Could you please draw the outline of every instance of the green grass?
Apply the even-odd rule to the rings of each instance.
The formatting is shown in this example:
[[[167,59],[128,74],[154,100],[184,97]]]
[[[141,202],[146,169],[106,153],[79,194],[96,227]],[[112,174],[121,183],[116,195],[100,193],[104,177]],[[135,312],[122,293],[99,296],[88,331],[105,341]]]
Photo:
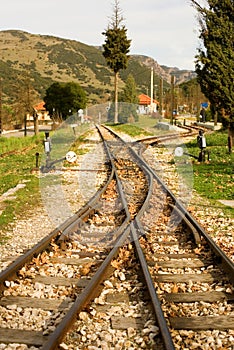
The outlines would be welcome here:
[[[24,188],[18,190],[13,195],[16,199],[0,201],[0,229],[4,234],[0,238],[0,243],[6,238],[5,234],[9,229],[9,223],[20,217],[28,211],[34,210],[41,204],[40,181],[37,173],[30,172],[36,167],[36,153],[39,153],[39,167],[42,160],[44,165],[45,160],[44,147],[43,141],[44,137],[44,133],[40,133],[38,136],[16,137],[7,138],[3,137],[0,138],[0,196],[16,186],[20,183],[26,184]],[[88,134],[87,127],[80,130],[84,133],[75,138],[72,134],[67,131],[68,129],[56,131],[56,134],[51,133],[52,142],[53,160],[64,156],[68,148],[75,151],[79,155],[88,152],[88,148],[80,147],[87,142],[86,138]],[[64,162],[64,165],[68,167],[74,165]]]
[[[110,126],[111,126],[112,129],[117,132],[122,132],[132,137],[143,136],[150,136],[153,134],[146,130],[134,124],[106,124]]]
[[[202,196],[214,201],[221,200],[234,200],[234,188],[233,184],[234,176],[234,154],[229,154],[227,146],[227,132],[223,131],[219,131],[211,134],[206,134],[207,150],[210,154],[210,160],[200,163],[195,160],[193,165],[194,175],[194,188]],[[197,147],[196,140],[185,145],[188,149],[189,153],[198,156],[200,149]],[[234,209],[230,209],[230,210],[234,216]]]
[[[157,122],[157,120],[148,115],[139,115],[139,120],[135,123],[138,127],[143,128],[146,130],[150,130],[152,133],[152,128],[154,132],[155,130],[155,128],[154,128]]]
[[[28,136],[26,137],[18,137],[20,138],[15,137],[11,137],[7,138],[3,137],[0,137],[0,156],[4,156],[5,153],[16,151],[18,150],[22,150],[26,148],[30,148],[35,144],[32,142],[38,142],[38,137],[32,136],[34,137],[30,137]]]
[[[30,171],[36,166],[36,160],[35,153],[39,152],[41,155],[44,151],[42,139],[42,135],[36,137],[35,136],[31,137],[19,138],[14,137],[8,138],[0,137],[0,195],[6,192],[20,183],[24,183],[25,187],[14,193],[16,199],[3,201],[0,202],[0,208],[2,212],[0,216],[0,230],[4,231],[7,227],[7,225],[23,213],[38,205],[40,201],[39,188],[39,180],[37,176]]]
[[[159,129],[156,126],[159,121],[159,119],[153,118],[149,115],[139,115],[139,119],[138,122],[135,123],[135,125],[146,130],[151,134],[149,135],[154,135],[156,136],[164,134],[171,133],[171,131]],[[170,120],[163,119],[162,121],[168,123],[169,121]]]
[[[138,121],[133,123],[134,124],[117,124],[109,123],[105,124],[111,126],[114,130],[126,133],[130,136],[134,137],[138,137],[143,136],[141,137],[150,136],[160,136],[166,134],[171,133],[171,130],[166,130],[158,129],[156,126],[159,120],[149,115],[139,115],[139,119]],[[169,120],[165,119],[163,119],[163,121],[169,123]]]

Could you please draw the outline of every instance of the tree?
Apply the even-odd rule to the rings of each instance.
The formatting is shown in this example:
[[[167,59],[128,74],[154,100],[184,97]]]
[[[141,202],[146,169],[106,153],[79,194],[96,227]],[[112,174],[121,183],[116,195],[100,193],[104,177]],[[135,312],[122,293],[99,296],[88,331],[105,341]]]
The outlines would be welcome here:
[[[34,133],[37,134],[39,130],[38,127],[38,117],[33,107],[38,100],[38,94],[34,88],[32,82],[33,80],[26,71],[24,76],[19,76],[15,86],[16,92],[16,97],[14,107],[15,112],[17,116],[16,121],[17,124],[24,124],[24,136],[28,135],[27,134],[27,115],[32,116],[34,121]]]
[[[122,116],[121,121],[121,122],[125,122],[138,121],[139,117],[137,113],[137,108],[139,104],[139,100],[135,80],[131,73],[129,74],[122,92],[120,93],[119,100],[122,102],[119,109],[120,109],[120,113],[118,113]]]
[[[185,106],[183,106],[185,111],[193,113],[196,113],[197,117],[198,118],[199,118],[201,106],[199,101],[205,101],[205,99],[204,95],[201,91],[201,87],[197,80],[197,78],[195,78],[188,81],[184,82],[179,85],[180,92],[182,96],[181,97],[181,105],[185,104]],[[179,104],[180,106],[180,101]]]
[[[234,36],[234,5],[233,0],[207,0],[204,6],[199,1],[191,0],[192,5],[195,7],[199,15],[200,33],[199,37],[203,44],[198,50],[196,57],[196,71],[201,89],[204,94],[210,101],[213,110],[222,115],[223,124],[228,126],[229,134],[229,148],[230,152],[234,137],[234,92],[233,88],[234,74],[234,52],[233,48]]]
[[[114,122],[118,124],[118,74],[121,69],[126,69],[129,57],[127,54],[129,53],[131,40],[127,39],[127,31],[126,26],[122,25],[123,19],[119,5],[119,1],[115,0],[114,5],[114,12],[110,23],[106,31],[102,33],[106,38],[105,40],[105,44],[103,44],[103,56],[105,57],[107,64],[111,69],[114,73],[115,81],[115,88],[114,86],[115,94],[115,109]]]
[[[46,94],[44,98],[45,103],[45,107],[49,112],[50,114],[59,119],[65,120],[69,114],[77,113],[78,110],[86,107],[87,99],[86,94],[82,87],[78,84],[74,82],[61,83],[55,82],[46,90]]]
[[[129,74],[126,81],[125,85],[121,94],[120,95],[120,101],[135,104],[139,104],[139,100],[135,80],[132,74]]]

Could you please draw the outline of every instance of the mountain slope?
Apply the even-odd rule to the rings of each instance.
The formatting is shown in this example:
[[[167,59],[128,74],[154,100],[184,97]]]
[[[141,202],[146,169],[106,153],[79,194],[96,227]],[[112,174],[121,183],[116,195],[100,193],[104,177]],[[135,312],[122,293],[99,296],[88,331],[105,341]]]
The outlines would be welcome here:
[[[10,103],[14,100],[19,85],[23,84],[23,80],[27,76],[31,84],[38,94],[38,99],[42,99],[45,94],[46,89],[55,81],[62,82],[74,81],[80,84],[85,90],[89,98],[89,104],[105,102],[109,98],[113,90],[113,74],[107,66],[104,58],[101,49],[96,47],[87,45],[78,41],[65,39],[44,35],[36,35],[21,31],[15,30],[9,30],[5,31],[0,31],[0,75],[2,78],[2,89],[4,102]],[[154,80],[156,85],[159,82],[160,76],[165,80],[166,84],[170,83],[170,74],[176,73],[179,81],[183,81],[188,80],[194,77],[194,73],[189,71],[184,72],[179,70],[161,66],[151,58],[145,56],[133,55],[130,58],[127,70],[120,73],[120,89],[124,86],[124,82],[130,73],[134,76],[139,92],[147,93],[150,87],[150,70],[153,65],[154,69]]]

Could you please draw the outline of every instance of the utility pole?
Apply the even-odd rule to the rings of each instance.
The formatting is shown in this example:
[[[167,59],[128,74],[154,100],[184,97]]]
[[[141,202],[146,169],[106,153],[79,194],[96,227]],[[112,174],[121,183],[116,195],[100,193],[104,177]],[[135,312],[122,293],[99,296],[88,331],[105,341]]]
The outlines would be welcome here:
[[[171,120],[170,118],[171,124],[173,124],[173,120],[174,114],[173,115],[174,110],[175,98],[174,94],[175,82],[175,77],[173,76],[171,76]]]
[[[153,72],[153,67],[151,67],[151,100],[150,104],[151,110],[151,114],[153,111],[153,74],[154,70]]]
[[[2,79],[0,76],[0,138],[2,134]]]
[[[200,99],[200,87],[197,81],[196,86],[196,115],[197,121],[200,121],[199,118],[201,106]]]
[[[163,108],[163,80],[164,79],[160,78],[159,87],[159,112],[160,116],[162,116]]]
[[[29,75],[26,82],[26,85],[27,83],[26,88],[27,97],[26,106],[27,106],[24,117],[24,136],[27,136],[27,118],[28,114],[30,117],[30,109],[31,105],[30,100],[30,90]]]

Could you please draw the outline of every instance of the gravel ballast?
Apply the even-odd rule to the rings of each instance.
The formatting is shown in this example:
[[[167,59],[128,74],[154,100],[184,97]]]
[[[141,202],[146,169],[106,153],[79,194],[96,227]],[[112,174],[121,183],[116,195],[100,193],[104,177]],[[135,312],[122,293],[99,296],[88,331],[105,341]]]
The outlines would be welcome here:
[[[8,238],[2,242],[0,254],[0,270],[5,268],[20,255],[30,248],[49,233],[70,215],[78,210],[95,192],[106,178],[106,174],[102,165],[104,161],[104,156],[97,144],[93,143],[94,140],[98,141],[98,135],[94,134],[92,136],[92,142],[89,147],[90,152],[79,157],[72,170],[65,170],[60,172],[62,186],[63,196],[69,208],[68,212],[62,213],[55,202],[52,206],[58,209],[56,214],[52,219],[50,210],[45,205],[28,212],[22,214],[22,218],[18,218],[10,225],[7,233],[1,233]],[[202,198],[191,188],[191,197],[187,205],[189,211],[205,229],[215,241],[226,253],[228,257],[234,261],[234,249],[233,242],[234,220],[226,217],[222,208],[213,207],[208,200]],[[176,167],[171,163],[171,155],[167,150],[164,152],[156,148],[148,147],[144,154],[145,159],[152,167],[158,164],[160,158],[160,172],[163,173],[163,180],[176,196],[180,183],[178,186],[178,175],[176,171]],[[216,343],[222,338],[222,331],[216,334],[213,330],[203,333],[206,340],[205,348],[212,349],[212,339],[217,338]],[[85,324],[89,324],[90,315],[84,313],[80,314],[79,327],[84,333],[83,338],[85,344],[86,331]],[[104,345],[109,342],[110,334],[113,339],[115,333],[104,332],[99,319],[100,326],[100,332],[102,332],[103,349],[109,349]],[[19,345],[15,347],[5,347],[0,344],[0,349],[28,349]],[[123,280],[120,288],[128,288],[130,282]],[[106,290],[113,288],[111,282],[105,286]],[[143,341],[139,336],[139,343],[144,349]],[[95,304],[101,304],[102,294]],[[64,349],[73,349],[64,344]],[[185,331],[185,336],[189,338],[189,332]],[[98,347],[89,347],[90,350],[98,349]],[[99,311],[98,318],[102,319],[102,315]],[[194,349],[198,348],[194,339]],[[48,189],[48,196],[53,197],[50,194],[50,189]],[[94,308],[93,317],[97,316]],[[178,337],[183,337],[183,331]],[[56,190],[51,192],[56,195]],[[128,348],[131,349],[131,341]],[[133,312],[139,313],[137,309]],[[229,337],[234,337],[231,333]],[[121,343],[118,348],[121,349]],[[128,136],[126,139],[131,140]],[[131,307],[129,311],[135,307]],[[178,339],[178,343],[182,340]],[[95,331],[93,335],[95,338]]]

